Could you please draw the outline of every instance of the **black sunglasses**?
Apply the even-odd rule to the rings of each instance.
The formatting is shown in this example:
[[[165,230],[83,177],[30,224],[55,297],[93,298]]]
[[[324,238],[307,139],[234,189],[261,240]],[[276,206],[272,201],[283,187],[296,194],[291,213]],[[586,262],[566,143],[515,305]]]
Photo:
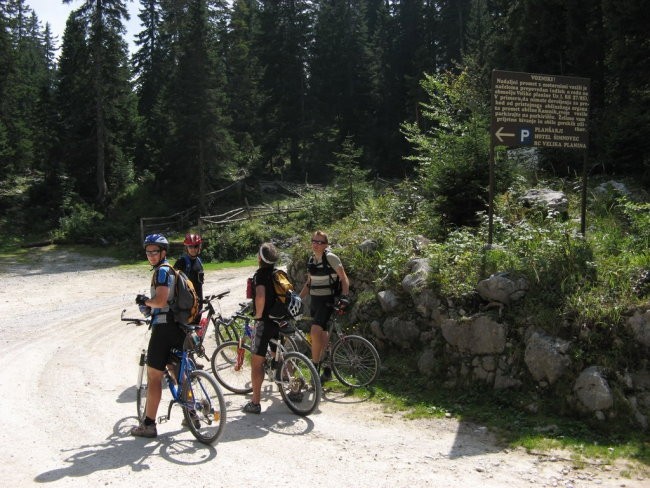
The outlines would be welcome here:
[[[312,239],[311,242],[313,244],[325,244],[328,242],[320,240],[316,240]]]

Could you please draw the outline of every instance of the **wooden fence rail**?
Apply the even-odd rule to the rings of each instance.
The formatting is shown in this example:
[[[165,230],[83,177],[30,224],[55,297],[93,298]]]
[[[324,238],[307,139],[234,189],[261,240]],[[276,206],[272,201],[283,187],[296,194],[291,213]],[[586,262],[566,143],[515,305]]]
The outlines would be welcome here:
[[[250,206],[244,196],[245,206],[231,209],[219,214],[200,216],[197,206],[163,217],[141,217],[140,224],[141,241],[144,241],[145,236],[154,233],[171,234],[184,233],[193,228],[202,235],[211,233],[220,227],[230,225],[247,220],[252,220],[272,215],[278,215],[287,216],[292,213],[300,211],[301,207],[290,208],[277,206],[273,207],[269,205]],[[237,181],[227,187],[206,194],[207,200],[211,203],[219,197],[223,198],[225,192],[239,194],[238,200],[242,197],[241,193],[244,181]],[[299,192],[300,186],[318,188],[312,185],[290,185],[277,182],[258,181],[259,188],[271,187],[280,188],[285,192],[293,195],[302,196]]]

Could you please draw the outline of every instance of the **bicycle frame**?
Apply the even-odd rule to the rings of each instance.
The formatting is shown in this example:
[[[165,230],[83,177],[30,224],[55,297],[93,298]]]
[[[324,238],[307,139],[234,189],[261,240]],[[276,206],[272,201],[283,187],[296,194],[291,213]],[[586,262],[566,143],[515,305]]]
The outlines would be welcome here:
[[[187,334],[186,341],[181,348],[172,348],[163,375],[172,397],[168,407],[167,414],[158,417],[158,423],[165,422],[171,418],[171,410],[174,404],[178,404],[182,409],[184,421],[196,439],[205,444],[212,444],[221,434],[226,422],[226,404],[222,393],[216,381],[206,372],[197,370],[193,355],[201,353],[202,347],[196,333],[200,326],[178,324]],[[140,357],[136,393],[136,401],[139,422],[143,422],[146,414],[146,400],[148,393],[149,379],[145,372],[147,349],[143,347]],[[150,319],[132,319],[124,317],[125,309],[120,319],[139,325],[148,324],[145,339],[149,335],[151,328]]]
[[[283,338],[294,332],[293,327],[289,330],[281,328],[280,337],[269,339],[269,346],[261,366],[263,370],[263,378],[276,385],[280,394],[288,408],[298,415],[308,415],[316,409],[320,401],[321,395],[321,386],[318,374],[310,359],[295,350],[287,350],[283,342]],[[238,340],[225,342],[218,346],[214,352],[211,361],[212,371],[218,382],[231,391],[235,393],[243,394],[252,392],[252,358],[253,354],[248,343],[252,333],[248,326]]]
[[[346,333],[341,326],[338,315],[342,315],[342,311],[335,305],[334,309],[336,314],[331,318],[327,330],[329,338],[324,354],[319,362],[322,366],[330,368],[338,380],[344,385],[355,388],[369,385],[376,379],[380,365],[379,355],[372,343],[360,335]],[[311,352],[311,344],[302,330],[296,328],[296,335]],[[296,341],[292,339],[294,348],[298,348]]]
[[[338,321],[337,313],[336,312],[330,320],[327,331],[329,335],[328,345],[325,349],[326,357],[321,360],[331,362],[331,357],[330,359],[332,346],[337,340],[343,340],[347,335],[343,331]],[[306,344],[311,355],[312,346],[311,342],[307,337],[306,333],[298,327],[295,327],[295,333],[300,339],[302,343]]]
[[[218,310],[212,302],[216,299],[218,301],[229,294],[231,290],[227,290],[219,294],[206,296],[203,301],[206,305],[201,311],[201,313],[207,312],[207,315],[201,320],[201,324],[205,324],[205,328],[201,337],[200,345],[202,346],[207,334],[207,329],[211,321],[214,327],[217,345],[226,340],[237,340],[238,336],[233,326],[236,319],[243,319],[249,322],[250,316],[246,314],[250,311],[251,303],[240,303],[240,309],[227,319],[223,317],[219,306]],[[207,358],[204,351],[201,355]]]
[[[166,419],[159,420],[169,420],[171,413],[171,409],[175,403],[188,408],[193,408],[193,394],[191,390],[191,385],[189,381],[189,375],[195,368],[195,364],[188,351],[173,348],[170,352],[180,360],[180,366],[178,370],[178,377],[175,382],[170,370],[166,369],[164,374],[173,399],[170,403],[168,409],[168,414]],[[186,385],[190,385],[185,399],[181,398],[183,389]]]

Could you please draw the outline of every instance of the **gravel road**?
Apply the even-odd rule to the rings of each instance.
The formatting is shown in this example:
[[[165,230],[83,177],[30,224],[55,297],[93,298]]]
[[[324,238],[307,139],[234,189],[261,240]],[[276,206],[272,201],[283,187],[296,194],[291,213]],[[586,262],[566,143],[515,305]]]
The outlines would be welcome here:
[[[136,294],[148,290],[150,267],[121,268],[109,259],[90,258],[61,251],[33,250],[28,266],[5,258],[0,261],[0,340],[4,349],[0,357],[1,418],[0,441],[0,475],[4,486],[28,486],[42,484],[57,486],[220,487],[269,485],[376,488],[401,486],[416,487],[615,487],[648,488],[649,482],[632,469],[632,477],[623,477],[625,465],[610,467],[590,463],[578,470],[562,455],[533,455],[500,447],[486,428],[452,419],[408,421],[385,411],[371,400],[326,391],[319,410],[305,419],[292,414],[269,384],[263,386],[262,415],[243,415],[239,410],[248,398],[225,392],[229,418],[221,439],[211,447],[200,444],[181,425],[182,413],[175,407],[170,421],[159,425],[157,439],[136,439],[127,434],[135,422],[135,382],[137,361],[145,330],[119,321],[121,310],[138,313],[133,301]],[[251,268],[207,272],[206,292],[233,291],[222,304],[224,314],[232,313],[244,296],[245,278],[253,273]],[[165,409],[170,395],[166,392],[160,407]]]

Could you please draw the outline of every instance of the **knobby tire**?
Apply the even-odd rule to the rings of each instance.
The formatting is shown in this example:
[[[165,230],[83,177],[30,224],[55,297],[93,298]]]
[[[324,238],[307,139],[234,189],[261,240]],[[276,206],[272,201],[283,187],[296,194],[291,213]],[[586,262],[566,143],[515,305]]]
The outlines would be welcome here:
[[[211,368],[214,375],[218,382],[227,389],[235,393],[244,394],[252,392],[251,373],[251,354],[250,347],[246,344],[243,345],[244,353],[239,370],[235,369],[237,363],[238,345],[237,341],[225,342],[216,348],[212,356],[211,361]]]
[[[222,433],[226,423],[227,412],[224,396],[218,384],[206,371],[195,370],[190,373],[191,395],[183,409],[184,416],[188,427],[196,439],[205,444],[212,444],[219,438]]]
[[[318,406],[320,402],[322,389],[318,373],[312,362],[304,354],[294,351],[284,353],[283,361],[280,369],[279,380],[275,380],[285,404],[295,413],[301,416],[306,416],[312,413]],[[300,401],[292,396],[299,393]]]

